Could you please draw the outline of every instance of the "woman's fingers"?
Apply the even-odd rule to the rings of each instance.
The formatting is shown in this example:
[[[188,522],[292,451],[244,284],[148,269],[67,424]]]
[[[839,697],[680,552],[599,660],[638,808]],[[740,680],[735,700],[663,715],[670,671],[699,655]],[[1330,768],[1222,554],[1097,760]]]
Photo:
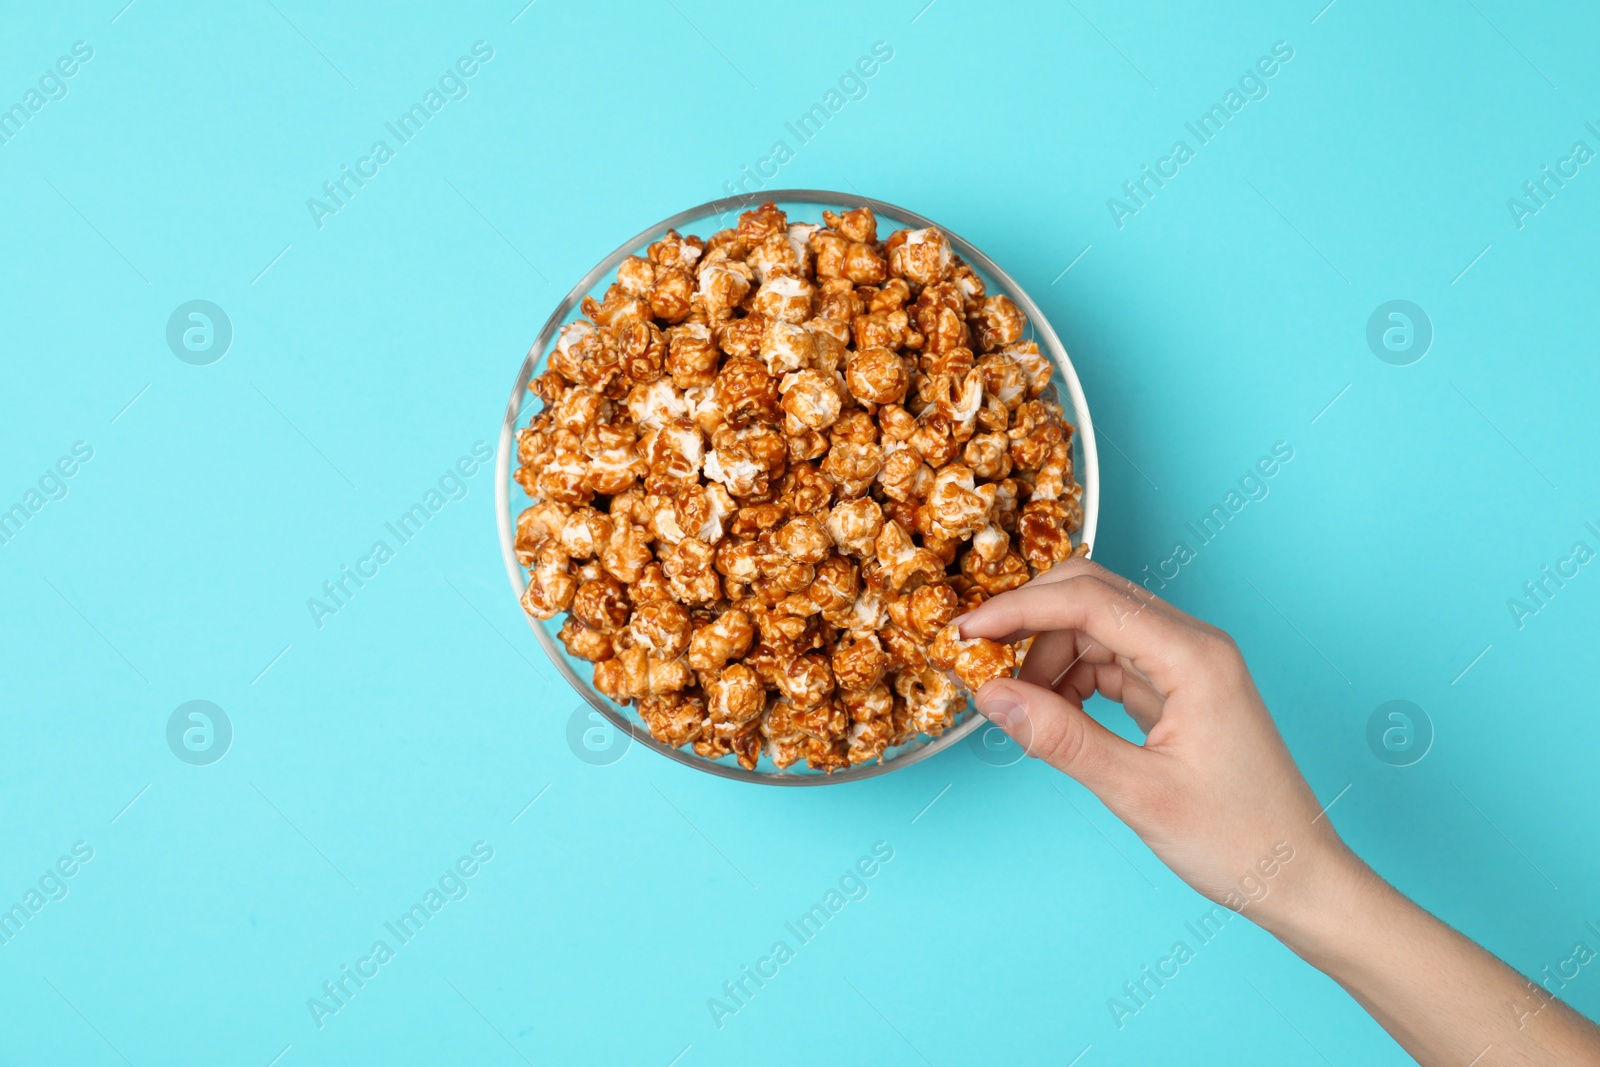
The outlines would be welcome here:
[[[1141,787],[1143,750],[1108,731],[1082,710],[1081,704],[1052,691],[1012,678],[985,683],[977,695],[978,709],[1031,755],[1048,763],[1084,784],[1114,811],[1124,810],[1135,790]]]
[[[1114,656],[1109,650],[1078,631],[1061,630],[1041,633],[1035,637],[1025,656],[1019,675],[1022,680],[1047,688],[1055,688],[1070,668],[1078,662],[1110,662]]]
[[[1153,602],[1127,588],[1120,588],[1086,570],[1051,582],[1034,582],[990,599],[962,618],[959,629],[964,638],[983,637],[993,640],[1014,640],[1016,635],[1062,630],[1076,631],[1133,664],[1161,693],[1169,693],[1179,680],[1182,666],[1192,663],[1203,645],[1203,633],[1155,606]]]
[[[1030,646],[1018,675],[1019,680],[1050,689],[1082,703],[1096,692],[1121,705],[1147,735],[1159,719],[1164,701],[1144,677],[1121,660],[1109,649],[1079,631],[1063,630],[1039,634]]]

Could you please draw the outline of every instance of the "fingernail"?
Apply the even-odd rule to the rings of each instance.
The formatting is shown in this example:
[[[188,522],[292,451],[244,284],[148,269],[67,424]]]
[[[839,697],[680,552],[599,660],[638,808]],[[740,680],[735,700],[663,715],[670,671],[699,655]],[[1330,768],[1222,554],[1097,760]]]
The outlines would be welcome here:
[[[961,614],[952,619],[950,625],[956,626],[958,631],[958,635],[965,639],[965,634],[961,632],[960,625],[962,621],[970,617],[973,613],[969,611]]]
[[[997,696],[979,704],[979,710],[988,720],[1007,732],[1022,719],[1025,711],[1024,706],[1010,696]]]

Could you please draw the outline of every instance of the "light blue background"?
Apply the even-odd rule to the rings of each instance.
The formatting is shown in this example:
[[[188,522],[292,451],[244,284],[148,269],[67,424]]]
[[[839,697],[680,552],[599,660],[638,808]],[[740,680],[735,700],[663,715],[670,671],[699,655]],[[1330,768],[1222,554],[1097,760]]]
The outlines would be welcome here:
[[[993,768],[962,746],[904,771],[849,787],[777,791],[729,783],[635,749],[610,767],[581,763],[564,740],[574,695],[551,682],[504,579],[485,471],[319,630],[305,605],[477,441],[494,442],[507,390],[530,340],[570,282],[629,234],[719,194],[783,138],[796,152],[769,185],[853,189],[940,219],[1002,263],[1044,307],[1075,360],[1102,435],[1100,560],[1128,572],[1153,563],[1278,440],[1296,457],[1166,592],[1237,636],[1305,774],[1350,843],[1407,893],[1526,972],[1559,962],[1600,916],[1595,645],[1600,568],[1586,568],[1520,630],[1506,604],[1600,519],[1594,418],[1600,177],[1587,167],[1519,230],[1505,202],[1600,122],[1595,12],[1579,4],[1250,0],[1234,5],[829,3],[781,9],[697,0],[608,5],[546,0],[333,8],[297,0],[214,5],[102,0],[8,11],[0,46],[0,104],[9,108],[78,39],[95,57],[0,152],[0,507],[10,507],[80,439],[95,455],[0,553],[2,729],[0,904],[18,900],[78,840],[95,856],[0,954],[0,1063],[595,1063],[882,1062],[1365,1064],[1406,1059],[1339,989],[1246,922],[1234,922],[1120,1031],[1105,1004],[1207,909],[1083,789],[1038,764]],[[495,858],[320,1031],[305,1004],[480,839]],[[321,230],[305,204],[480,39],[495,58]],[[880,840],[895,859],[721,1031],[705,1005]],[[1105,204],[1281,40],[1295,58],[1123,229]],[[1396,297],[1425,307],[1436,337],[1421,363],[1390,367],[1365,345],[1368,314]],[[1424,761],[1395,769],[1367,748],[1367,717],[1391,698],[1422,705],[1437,733]],[[168,314],[196,297],[225,307],[236,335],[220,363],[191,367],[166,348]],[[236,733],[220,763],[190,767],[166,747],[167,717],[191,698],[219,703]],[[878,40],[895,55],[808,145],[785,131]],[[1600,1011],[1600,973],[1589,967],[1562,992],[1589,1015]]]

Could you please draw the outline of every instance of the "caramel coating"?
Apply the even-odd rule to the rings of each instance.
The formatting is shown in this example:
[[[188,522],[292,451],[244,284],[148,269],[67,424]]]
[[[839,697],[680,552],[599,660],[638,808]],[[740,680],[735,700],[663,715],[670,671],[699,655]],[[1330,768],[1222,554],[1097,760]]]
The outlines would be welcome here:
[[[919,736],[949,729],[971,690],[1014,671],[1020,657],[1011,646],[961,638],[950,620],[1085,548],[1072,544],[1084,514],[1072,464],[1072,429],[1048,391],[1052,370],[1011,298],[990,292],[937,228],[895,231],[882,240],[870,208],[824,213],[824,225],[791,222],[770,202],[707,238],[669,233],[619,265],[615,282],[560,331],[545,368],[528,386],[543,406],[517,434],[516,478],[533,502],[517,519],[514,549],[529,578],[523,607],[541,620],[566,613],[557,636],[572,656],[593,662],[595,689],[635,708],[654,738],[708,758],[832,770],[872,761]]]
[[[988,681],[1011,676],[1017,665],[1016,651],[1013,646],[981,638],[963,639],[956,625],[950,624],[941,629],[927,650],[930,665],[941,670],[954,671],[961,684],[974,693]]]

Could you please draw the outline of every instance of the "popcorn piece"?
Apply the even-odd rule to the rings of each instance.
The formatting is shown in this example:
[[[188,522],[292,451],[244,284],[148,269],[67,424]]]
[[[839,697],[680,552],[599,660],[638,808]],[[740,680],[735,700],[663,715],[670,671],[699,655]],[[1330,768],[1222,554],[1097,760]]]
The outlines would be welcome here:
[[[741,317],[721,319],[712,328],[712,334],[722,352],[729,356],[754,358],[758,356],[763,339],[771,323],[770,317],[758,312],[751,312]]]
[[[601,328],[602,332],[620,330],[635,323],[649,321],[649,306],[637,297],[626,293],[620,285],[611,285],[605,294],[602,302],[597,302],[591,297],[586,296],[579,304],[583,314]]]
[[[601,563],[608,574],[624,584],[630,584],[639,580],[646,564],[652,560],[647,531],[629,522],[615,522],[610,540],[600,555]]]
[[[857,567],[842,556],[832,555],[817,565],[812,583],[803,593],[824,620],[835,626],[847,626],[853,618],[856,603],[860,592]]]
[[[773,234],[763,239],[750,252],[745,261],[754,269],[757,280],[763,282],[777,275],[787,275],[802,277],[805,249],[804,241],[797,250],[789,238],[790,227],[781,234]]]
[[[821,770],[828,774],[850,765],[849,750],[846,740],[826,740],[812,737],[807,748],[806,759],[808,767],[814,770]]]
[[[982,377],[983,391],[997,398],[1007,409],[1014,409],[1029,397],[1029,379],[1021,363],[1006,353],[992,353],[979,358],[974,367]]]
[[[936,737],[953,724],[955,714],[965,701],[952,680],[938,670],[926,669],[918,673],[903,672],[896,677],[895,690],[905,701],[910,713],[911,721],[917,731]]]
[[[709,256],[699,268],[696,294],[710,315],[729,312],[743,301],[750,290],[755,271],[741,261],[723,256]]]
[[[530,571],[529,583],[522,598],[522,604],[529,613],[540,619],[548,619],[571,606],[578,584],[570,573],[570,562],[558,547],[552,545],[540,550]]]
[[[611,636],[589,628],[574,617],[568,616],[557,635],[570,655],[597,663],[613,656],[613,645]]]
[[[771,276],[760,287],[750,301],[751,309],[775,320],[797,325],[803,323],[811,317],[811,308],[814,291],[810,283],[793,274],[784,273]]]
[[[978,433],[968,440],[963,450],[962,457],[964,464],[970,468],[975,476],[991,482],[998,482],[1010,473],[1012,466],[1009,449],[1009,440],[1003,433]]]
[[[789,716],[795,728],[808,737],[823,741],[832,741],[844,738],[848,725],[848,717],[842,704],[831,698],[831,685],[830,692],[810,702],[803,702],[788,698],[794,706]],[[795,661],[795,665],[806,660],[808,672],[814,670],[817,663],[822,663],[822,669],[826,671],[826,661],[814,654]]]
[[[718,734],[731,735],[744,726],[757,720],[766,708],[766,694],[765,689],[755,671],[741,663],[734,663],[707,680],[705,684],[710,728]]]
[[[640,452],[650,474],[658,478],[685,479],[693,478],[699,474],[705,455],[704,440],[695,424],[687,418],[675,415],[660,427],[648,430],[640,440]]]
[[[954,256],[949,243],[941,231],[931,228],[897,232],[888,243],[890,269],[918,286],[926,286],[945,279],[954,270]]]
[[[805,369],[784,376],[780,385],[783,411],[803,427],[818,431],[827,429],[837,420],[842,408],[840,393],[833,378],[817,370]]]
[[[682,392],[671,381],[659,380],[651,383],[636,385],[628,392],[626,402],[629,413],[636,424],[643,429],[658,429],[674,419],[684,417],[688,414],[688,407]]]
[[[941,670],[954,670],[962,685],[974,693],[985,683],[994,679],[1011,677],[1018,663],[1013,646],[981,638],[961,639],[958,626],[951,624],[942,628],[928,649],[928,658],[931,665]]]
[[[882,468],[882,451],[878,446],[847,441],[838,441],[831,446],[821,465],[821,471],[834,481],[838,497],[842,499],[861,496],[866,492]]]
[[[687,270],[674,267],[666,267],[658,270],[648,297],[651,312],[658,320],[671,324],[683,322],[692,313],[695,281]]]
[[[643,566],[638,580],[627,585],[626,590],[632,603],[637,607],[655,601],[671,601],[670,586],[659,563],[652,561]]]
[[[753,247],[770,238],[780,235],[786,235],[788,226],[785,213],[769,200],[755,209],[741,213],[736,232],[748,247]]]
[[[898,522],[890,521],[885,524],[876,541],[876,557],[887,578],[886,587],[890,593],[897,593],[911,582],[912,578],[919,575],[928,580],[938,580],[943,574],[943,565],[925,548],[916,547],[907,532]]]
[[[770,373],[775,376],[810,367],[815,359],[817,343],[813,333],[802,326],[780,320],[774,320],[767,325],[759,346],[760,357]]]
[[[1048,570],[1053,564],[1071,557],[1073,550],[1067,526],[1071,514],[1063,503],[1057,500],[1034,500],[1023,506],[1018,519],[1018,533],[1023,555],[1029,564],[1038,570]]]
[[[600,358],[601,343],[598,331],[593,323],[585,320],[577,320],[562,326],[549,360],[550,366],[569,382],[577,383],[589,380],[585,366]]]
[[[655,696],[644,697],[638,701],[637,710],[654,738],[672,747],[678,747],[698,741],[707,727],[706,701],[700,696],[678,692],[670,692]]]
[[[710,604],[719,598],[721,590],[717,575],[713,567],[714,549],[704,542],[693,538],[688,538],[663,552],[661,563],[674,598],[685,604]]]
[[[777,414],[779,397],[776,380],[759,361],[746,357],[736,357],[728,361],[719,372],[715,385],[715,395],[727,421],[732,427],[740,427],[756,422],[775,424],[778,420]]]
[[[936,582],[919,587],[900,602],[906,605],[905,625],[924,638],[931,639],[956,616],[959,600],[954,589],[946,583]]]
[[[1013,360],[1021,367],[1026,380],[1029,399],[1038,397],[1048,385],[1053,371],[1048,358],[1041,353],[1036,342],[1030,341],[1022,341],[1008,345],[1001,349],[1000,354],[1007,356]]]
[[[689,648],[691,635],[690,614],[684,606],[671,600],[657,600],[645,603],[635,610],[628,622],[627,629],[634,642],[652,655],[664,660],[676,660]]]
[[[822,519],[813,515],[797,515],[772,534],[772,544],[790,559],[798,563],[811,564],[819,563],[828,557],[833,544]]]
[[[666,368],[672,379],[672,384],[680,390],[714,385],[720,353],[712,341],[709,328],[702,323],[685,323],[667,330],[667,346]],[[635,414],[640,423],[645,421]]]
[[[695,628],[688,646],[688,665],[696,671],[709,672],[720,672],[728,662],[743,656],[751,646],[754,636],[754,625],[749,615],[743,610],[731,608],[722,612],[712,621]]]
[[[857,316],[853,323],[853,332],[857,350],[863,352],[876,346],[895,350],[920,347],[922,340],[921,335],[911,328],[909,316],[902,310],[887,312],[876,312]]]
[[[625,421],[615,421],[611,423],[593,426],[584,436],[583,446],[589,460],[584,482],[585,488],[594,493],[608,496],[623,492],[635,484],[646,471],[645,461],[639,453],[637,435],[632,424]]]
[[[1009,297],[1001,294],[985,299],[978,314],[974,317],[978,342],[981,351],[988,352],[1020,340],[1026,324],[1024,316]]]
[[[753,426],[739,431],[725,426],[713,434],[713,451],[705,457],[704,470],[707,479],[721,483],[733,497],[752,500],[768,497],[774,478],[781,474],[787,462],[787,448],[782,436],[771,430]]]
[[[864,557],[875,553],[874,543],[883,525],[882,509],[876,502],[866,497],[855,497],[835,504],[829,514],[825,528],[842,554]]]
[[[869,207],[863,206],[844,212],[842,215],[826,209],[823,214],[824,222],[832,229],[837,231],[848,240],[858,242],[876,242],[876,216]]]
[[[884,494],[894,500],[902,502],[918,501],[924,499],[933,486],[934,476],[932,469],[923,462],[919,454],[908,447],[903,445],[888,452],[878,476],[878,480]]]
[[[661,377],[664,368],[666,349],[664,337],[659,327],[649,321],[632,324],[617,332],[615,343],[622,360],[623,374],[626,381],[632,384],[653,382]]]
[[[613,526],[611,518],[589,507],[581,507],[574,510],[562,525],[559,536],[562,549],[571,559],[586,560],[595,557],[609,540]]]
[[[627,624],[631,607],[620,583],[608,575],[600,578],[583,582],[576,590],[571,606],[572,615],[589,628],[602,633],[610,633]]]
[[[975,551],[970,551],[962,557],[961,569],[963,576],[990,597],[1025,585],[1031,576],[1026,562],[1022,556],[1013,551],[1008,551],[998,563],[987,562]]]
[[[910,373],[903,360],[893,351],[884,347],[870,347],[861,350],[848,360],[845,380],[851,394],[860,401],[875,404],[898,404],[905,396],[910,383]]]
[[[554,539],[558,539],[572,513],[572,508],[551,500],[528,507],[519,516],[514,544],[519,560],[524,567],[532,566],[539,549]],[[570,552],[563,551],[563,555],[571,556]]]
[[[833,499],[833,482],[812,463],[801,462],[790,464],[780,483],[777,505],[788,514],[811,514],[825,511]]]
[[[852,765],[869,763],[880,758],[891,743],[894,735],[894,728],[891,720],[887,717],[851,723],[847,737],[847,760]]]
[[[960,539],[969,538],[987,524],[989,512],[997,490],[991,483],[976,487],[971,469],[959,464],[953,464],[938,470],[927,498],[928,513],[933,531],[948,537]]]
[[[651,261],[662,267],[681,269],[685,271],[693,271],[705,248],[705,242],[698,236],[682,237],[675,231],[669,231],[666,236],[649,246],[647,254]]]
[[[838,687],[847,690],[867,690],[876,685],[885,675],[889,660],[875,634],[864,631],[847,632],[834,647],[831,656],[831,665]]]

